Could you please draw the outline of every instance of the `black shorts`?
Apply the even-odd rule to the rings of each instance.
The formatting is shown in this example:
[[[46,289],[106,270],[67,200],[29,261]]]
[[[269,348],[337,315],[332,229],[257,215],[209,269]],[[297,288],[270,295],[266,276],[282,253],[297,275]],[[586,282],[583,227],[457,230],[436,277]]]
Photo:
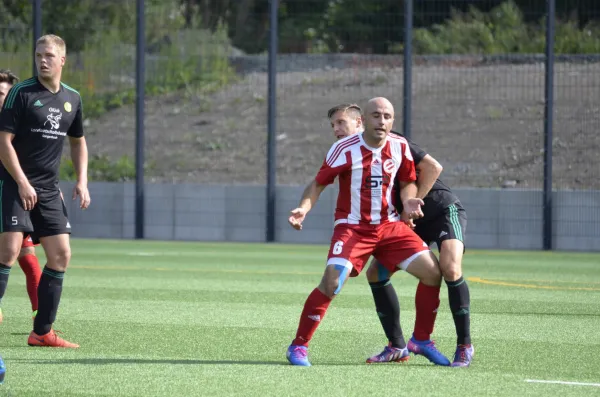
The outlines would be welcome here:
[[[71,228],[68,218],[66,208],[60,194],[58,187],[54,188],[35,188],[37,195],[37,202],[34,208],[30,211],[24,210],[18,190],[18,186],[12,181],[0,180],[0,211],[1,217],[0,228],[0,232],[22,232],[25,234],[30,234],[34,242],[38,243],[40,238],[62,234],[71,234]]]
[[[459,201],[447,207],[442,214],[437,217],[422,223],[418,223],[414,230],[419,237],[426,243],[430,245],[435,242],[439,251],[442,241],[452,239],[458,239],[465,244],[465,235],[467,224],[467,215],[465,210]]]

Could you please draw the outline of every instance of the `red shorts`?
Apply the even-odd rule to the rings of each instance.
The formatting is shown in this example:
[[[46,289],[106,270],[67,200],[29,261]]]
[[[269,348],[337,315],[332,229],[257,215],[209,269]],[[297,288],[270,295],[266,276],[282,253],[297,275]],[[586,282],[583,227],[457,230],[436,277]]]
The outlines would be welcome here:
[[[34,244],[34,243],[30,235],[26,234],[24,237],[21,248],[33,247],[37,245],[39,244]]]
[[[424,251],[429,251],[429,248],[417,234],[403,222],[389,222],[379,225],[360,225],[340,224],[335,227],[328,256],[327,265],[338,265],[353,269],[349,277],[355,277],[359,275],[372,254],[386,269],[393,273],[400,268],[404,269],[417,257]]]

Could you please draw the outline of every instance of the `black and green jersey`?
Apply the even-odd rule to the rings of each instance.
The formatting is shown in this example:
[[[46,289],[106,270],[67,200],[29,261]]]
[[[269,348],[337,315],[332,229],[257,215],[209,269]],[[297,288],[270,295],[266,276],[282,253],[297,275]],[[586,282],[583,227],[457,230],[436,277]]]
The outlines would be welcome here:
[[[65,84],[61,83],[60,91],[54,94],[47,89],[34,77],[17,84],[9,91],[0,114],[0,130],[14,134],[13,144],[21,166],[31,185],[35,187],[53,187],[57,185],[59,176],[59,169],[65,135],[78,138],[83,136],[82,113],[82,103],[79,93]],[[0,164],[0,180],[11,180],[12,178],[6,169]]]
[[[423,200],[425,205],[422,208],[424,215],[424,217],[415,221],[415,224],[424,223],[439,216],[441,214],[443,214],[446,209],[452,205],[460,202],[458,198],[446,184],[439,179],[437,179],[429,192]],[[409,139],[405,137],[400,133],[393,131],[391,132],[401,136],[407,139],[415,165],[419,165],[420,161],[428,154],[423,149]],[[395,189],[395,195],[394,202],[399,203],[397,209],[400,213],[402,210],[402,205],[399,193],[399,189]]]

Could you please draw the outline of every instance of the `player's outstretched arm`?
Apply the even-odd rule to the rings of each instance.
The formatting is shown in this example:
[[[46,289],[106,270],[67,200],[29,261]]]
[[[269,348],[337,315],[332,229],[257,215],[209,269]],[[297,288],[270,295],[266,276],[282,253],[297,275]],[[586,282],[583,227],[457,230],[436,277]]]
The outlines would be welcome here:
[[[291,211],[291,214],[288,220],[291,226],[297,230],[302,230],[302,224],[307,214],[317,202],[320,195],[326,187],[325,185],[319,185],[316,180],[314,180],[307,185],[303,193],[299,206]]]
[[[88,189],[88,180],[87,176],[88,166],[88,152],[85,137],[73,137],[69,136],[69,141],[71,149],[71,156],[77,179],[77,181],[73,191],[73,200],[80,196],[80,208],[85,209],[90,205],[91,200]]]
[[[21,167],[15,150],[12,144],[15,134],[1,130],[0,135],[0,160],[5,168],[13,178],[17,184],[24,209],[29,210],[33,209],[37,201],[37,195],[34,189],[30,184]]]
[[[421,199],[425,198],[444,169],[441,164],[434,158],[428,154],[415,166],[418,171],[417,186],[418,190],[416,196]]]

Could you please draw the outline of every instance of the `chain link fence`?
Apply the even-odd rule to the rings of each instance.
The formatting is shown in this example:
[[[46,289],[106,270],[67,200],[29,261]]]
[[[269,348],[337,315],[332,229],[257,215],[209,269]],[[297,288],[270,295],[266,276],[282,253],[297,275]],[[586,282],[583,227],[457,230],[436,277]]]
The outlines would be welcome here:
[[[544,152],[545,0],[474,0],[468,1],[422,0],[414,1],[412,55],[411,137],[444,165],[443,179],[454,188],[513,188],[539,191],[544,185]],[[145,118],[146,182],[264,185],[267,171],[269,0],[146,0],[146,91]],[[313,176],[334,139],[326,115],[328,108],[343,102],[365,103],[370,97],[385,96],[396,106],[396,131],[402,131],[405,26],[403,0],[361,1],[279,0],[276,87],[276,160],[278,185],[303,185]],[[84,102],[88,140],[91,155],[91,180],[132,181],[135,175],[135,108],[136,0],[75,1],[57,0],[42,3],[42,33],[54,33],[66,38],[69,53],[63,79],[81,92]],[[590,0],[557,1],[554,89],[553,186],[559,190],[597,190],[600,113],[600,5]],[[0,2],[1,66],[16,71],[22,79],[32,75],[32,24],[29,1]],[[581,204],[587,214],[598,210],[595,198]],[[63,178],[72,177],[72,168],[66,160],[62,170]],[[522,204],[537,212],[539,199]]]

